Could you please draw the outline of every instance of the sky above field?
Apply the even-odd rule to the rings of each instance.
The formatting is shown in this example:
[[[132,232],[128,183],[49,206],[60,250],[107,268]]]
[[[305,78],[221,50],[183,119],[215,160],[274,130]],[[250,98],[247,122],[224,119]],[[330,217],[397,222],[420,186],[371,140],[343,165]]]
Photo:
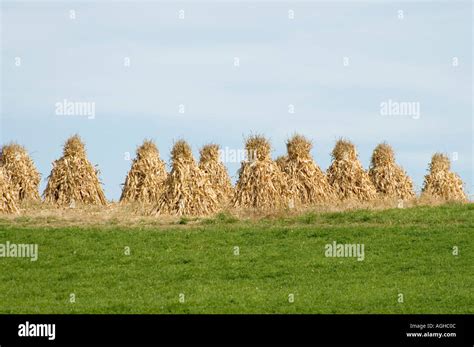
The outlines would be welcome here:
[[[42,176],[43,189],[53,161],[61,156],[63,142],[77,132],[85,141],[90,161],[99,167],[107,198],[117,200],[122,186],[137,146],[146,138],[155,140],[163,159],[169,163],[169,152],[174,141],[183,138],[190,143],[196,156],[200,147],[209,142],[218,143],[229,154],[226,163],[234,182],[240,165],[231,154],[242,149],[245,136],[259,132],[271,139],[274,157],[284,154],[286,138],[297,132],[313,140],[313,157],[324,170],[330,165],[330,153],[338,137],[348,138],[356,145],[363,165],[368,167],[372,150],[379,142],[386,141],[394,147],[398,161],[413,179],[417,189],[421,188],[429,161],[433,152],[444,152],[451,157],[453,170],[460,174],[470,195],[474,193],[473,165],[472,76],[472,6],[471,2],[387,2],[382,4],[374,1],[341,2],[229,1],[185,1],[174,3],[163,1],[87,1],[23,2],[3,1],[1,11],[1,93],[0,143],[19,142],[29,150]],[[58,105],[66,101],[87,103],[94,111],[93,116],[73,107],[71,114],[58,112]]]

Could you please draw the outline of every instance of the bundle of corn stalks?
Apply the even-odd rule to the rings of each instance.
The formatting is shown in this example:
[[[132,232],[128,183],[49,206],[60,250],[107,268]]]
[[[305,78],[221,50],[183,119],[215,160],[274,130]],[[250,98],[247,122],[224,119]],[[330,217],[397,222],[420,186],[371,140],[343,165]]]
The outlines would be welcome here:
[[[277,165],[283,173],[284,170],[285,165],[286,167],[286,162],[288,161],[288,157],[285,155],[284,155],[277,157],[275,160],[276,165]]]
[[[288,190],[286,182],[287,179],[276,163],[271,159],[270,154],[271,149],[270,144],[264,137],[258,135],[247,138],[246,144],[247,160],[242,163],[239,172],[239,176],[232,201],[232,205],[236,207],[266,209],[286,207],[291,199],[291,194]]]
[[[200,151],[200,155],[199,168],[208,175],[215,193],[216,191],[217,198],[220,204],[226,203],[231,197],[233,193],[233,188],[226,168],[220,160],[219,155],[219,145],[215,144],[207,144]]]
[[[13,189],[12,188],[8,177],[5,173],[3,168],[0,166],[0,213],[17,213],[18,211],[14,197]]]
[[[336,145],[332,152],[332,163],[327,172],[328,181],[333,188],[337,196],[342,200],[353,200],[367,201],[376,198],[376,191],[367,173],[362,166],[358,158],[355,146],[350,142],[342,139],[337,141]]]
[[[424,183],[422,190],[422,195],[448,201],[467,201],[467,197],[463,189],[463,183],[460,177],[455,173],[450,171],[450,163],[449,159],[445,154],[437,153],[433,155],[429,168],[429,173],[425,176]]]
[[[86,156],[85,146],[79,136],[75,135],[67,140],[64,146],[62,157],[53,163],[53,168],[49,177],[47,186],[43,194],[46,202],[53,203],[62,206],[67,206],[74,207],[76,203],[99,205],[106,205],[106,199],[102,189],[101,184],[98,178],[99,172],[88,160]]]
[[[171,152],[172,165],[172,169],[165,182],[165,187],[156,207],[152,211],[153,214],[192,215],[207,215],[216,212],[218,208],[218,199],[208,175],[200,169],[194,160],[190,146],[185,141],[181,140],[176,142]]]
[[[121,197],[119,202],[130,202],[153,203],[157,203],[160,196],[163,191],[167,174],[164,161],[160,159],[158,150],[155,144],[151,141],[145,140],[143,144],[136,151],[137,157],[133,160],[131,168],[127,175]]]
[[[8,176],[12,190],[15,196],[15,200],[20,201],[36,201],[40,200],[39,189],[40,175],[35,166],[33,161],[24,147],[17,144],[4,145],[0,154],[0,164],[4,169],[4,173]]]
[[[374,149],[371,160],[371,166],[369,170],[369,176],[378,193],[385,197],[398,198],[406,201],[415,197],[412,181],[401,167],[396,164],[394,152],[390,145],[386,143],[381,143]]]
[[[312,147],[312,143],[304,137],[300,135],[295,135],[286,143],[288,155],[277,159],[277,164],[283,172],[287,174],[288,178],[288,188],[291,193],[295,203],[303,205],[326,202],[334,199],[334,194],[332,188],[329,184],[327,178],[323,172],[313,160],[310,153]]]

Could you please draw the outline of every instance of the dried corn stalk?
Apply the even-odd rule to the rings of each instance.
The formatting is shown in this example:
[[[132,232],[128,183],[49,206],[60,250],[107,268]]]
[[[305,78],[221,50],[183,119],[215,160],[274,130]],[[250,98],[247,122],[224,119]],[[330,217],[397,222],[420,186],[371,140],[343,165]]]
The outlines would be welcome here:
[[[463,183],[460,177],[455,173],[450,171],[450,163],[449,159],[445,154],[437,153],[433,155],[429,168],[429,173],[425,176],[424,183],[422,190],[422,195],[448,201],[459,201],[463,202],[467,201],[467,197],[463,189]]]
[[[165,187],[156,207],[152,210],[152,214],[192,215],[207,215],[216,212],[219,206],[217,195],[213,188],[209,175],[200,170],[193,157],[190,146],[185,141],[181,140],[175,143],[171,153],[172,165],[172,169],[165,182]]]
[[[5,173],[8,177],[16,201],[36,201],[40,200],[39,189],[40,175],[35,166],[33,161],[24,147],[17,144],[4,145],[0,154],[0,164],[3,168]]]
[[[329,184],[327,178],[323,172],[313,160],[310,153],[312,147],[312,143],[304,137],[300,135],[294,135],[287,143],[287,149],[288,155],[277,159],[277,164],[288,177],[288,188],[296,204],[304,205],[327,202],[333,200],[335,196],[331,186]]]
[[[86,156],[85,146],[79,136],[75,135],[67,140],[65,144],[62,157],[53,163],[53,168],[49,177],[47,186],[43,194],[46,202],[53,203],[62,206],[73,206],[77,203],[100,205],[105,205],[107,202],[98,177],[100,171],[95,169],[89,161]]]
[[[157,203],[160,196],[163,191],[165,182],[167,175],[165,164],[159,157],[159,152],[155,144],[151,141],[146,140],[137,150],[137,157],[133,160],[131,168],[127,175],[124,185],[120,200],[122,202]]]
[[[355,146],[350,142],[342,139],[337,141],[336,145],[332,152],[332,163],[327,172],[328,181],[333,188],[335,193],[342,200],[354,200],[367,201],[376,198],[376,191],[367,173],[362,166],[358,158]]]
[[[226,168],[219,158],[219,146],[216,144],[209,144],[200,149],[200,157],[199,168],[209,176],[213,188],[217,195],[217,198],[220,204],[225,204],[231,197],[233,193],[233,188]]]
[[[285,155],[283,155],[276,158],[275,161],[276,165],[279,167],[282,172],[284,171],[284,167],[285,167],[288,160],[288,157]]]
[[[14,194],[8,177],[5,173],[3,167],[0,167],[0,213],[17,213],[18,209],[14,198]]]
[[[378,193],[385,197],[397,198],[399,199],[406,200],[415,198],[415,194],[413,188],[413,184],[411,179],[401,167],[396,164],[394,152],[392,148],[386,143],[380,144],[374,149],[371,160],[371,166],[369,170],[369,176]]]
[[[232,202],[233,207],[267,209],[287,207],[291,199],[291,193],[288,189],[285,175],[274,161],[270,158],[270,143],[262,136],[256,135],[248,138],[246,144],[247,160],[242,163],[239,172],[239,176]]]

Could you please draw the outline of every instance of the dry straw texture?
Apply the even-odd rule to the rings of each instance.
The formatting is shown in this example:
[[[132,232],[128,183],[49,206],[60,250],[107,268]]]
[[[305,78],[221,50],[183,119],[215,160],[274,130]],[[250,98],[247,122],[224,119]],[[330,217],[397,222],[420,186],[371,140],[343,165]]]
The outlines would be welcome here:
[[[0,154],[0,164],[4,169],[5,174],[8,176],[12,190],[17,201],[36,201],[40,200],[39,189],[40,175],[35,166],[33,161],[24,147],[17,144],[4,145]]]
[[[165,183],[165,189],[152,213],[157,214],[186,215],[207,215],[216,212],[218,208],[218,200],[217,195],[213,188],[208,174],[200,170],[193,157],[190,146],[185,141],[181,140],[176,142],[171,152],[172,165],[172,169]]]
[[[336,145],[332,152],[332,163],[327,172],[328,181],[333,188],[340,200],[353,200],[367,201],[376,198],[376,191],[367,173],[362,166],[358,158],[355,146],[350,142],[342,139],[337,141]]]
[[[286,178],[284,174],[270,156],[271,147],[269,141],[262,136],[256,135],[248,138],[246,142],[246,149],[248,160],[243,162],[239,171],[239,176],[232,202],[233,207],[265,209],[279,208],[286,207],[291,199],[286,182]]]
[[[165,164],[159,157],[159,152],[155,144],[151,141],[145,140],[143,144],[136,150],[137,157],[133,160],[131,168],[127,175],[121,195],[120,201],[125,202],[157,203],[160,196],[164,189],[164,185],[167,175]]]
[[[378,193],[384,197],[396,198],[406,200],[415,198],[412,181],[401,167],[396,164],[394,151],[388,144],[383,143],[378,145],[377,145],[373,152],[371,160],[371,166],[369,171],[369,175]]]
[[[449,159],[445,154],[437,153],[433,155],[429,168],[429,173],[425,176],[423,189],[422,190],[422,194],[426,197],[431,197],[437,199],[449,201],[467,201],[467,197],[463,189],[463,183],[460,177],[455,173],[450,171],[450,163]]]
[[[334,194],[332,188],[329,184],[327,178],[323,172],[316,164],[312,158],[310,152],[312,148],[312,143],[304,137],[300,135],[295,135],[286,143],[288,155],[278,158],[276,162],[283,172],[287,174],[288,178],[288,188],[296,205],[304,205],[327,202],[334,199]]]
[[[285,155],[284,155],[277,157],[275,160],[276,165],[283,171],[285,166],[288,159],[289,158]]]
[[[220,147],[216,144],[207,144],[200,151],[200,157],[199,168],[209,176],[212,186],[217,195],[217,198],[220,204],[225,204],[231,197],[233,193],[233,188],[226,168],[220,160]]]
[[[17,213],[18,209],[15,202],[14,195],[8,176],[5,174],[4,169],[0,166],[0,213]]]
[[[49,177],[47,186],[43,194],[46,202],[53,203],[62,206],[74,206],[75,203],[100,205],[105,205],[107,202],[98,177],[99,173],[88,160],[86,156],[85,146],[79,136],[75,135],[67,140],[65,144],[62,157],[53,163],[53,168]]]

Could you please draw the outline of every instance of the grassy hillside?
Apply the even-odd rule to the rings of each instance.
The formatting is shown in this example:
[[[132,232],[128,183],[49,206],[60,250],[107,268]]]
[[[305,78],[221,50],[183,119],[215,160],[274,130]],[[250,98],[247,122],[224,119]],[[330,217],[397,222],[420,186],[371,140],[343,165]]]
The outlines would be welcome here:
[[[0,313],[474,313],[473,283],[474,263],[474,204],[373,211],[363,210],[351,212],[323,213],[308,213],[298,217],[267,218],[241,221],[223,213],[213,218],[193,221],[186,219],[168,225],[123,227],[112,224],[105,226],[48,226],[43,223],[38,226],[28,218],[0,219],[0,243],[38,243],[40,256],[35,263],[25,258],[0,258]],[[333,242],[365,244],[364,261],[353,258],[331,258],[325,256],[325,245]],[[459,255],[453,255],[453,246],[458,246]],[[70,293],[75,293],[75,303],[70,302]],[[404,303],[398,302],[399,293],[403,294]],[[131,255],[125,255],[127,246]]]

